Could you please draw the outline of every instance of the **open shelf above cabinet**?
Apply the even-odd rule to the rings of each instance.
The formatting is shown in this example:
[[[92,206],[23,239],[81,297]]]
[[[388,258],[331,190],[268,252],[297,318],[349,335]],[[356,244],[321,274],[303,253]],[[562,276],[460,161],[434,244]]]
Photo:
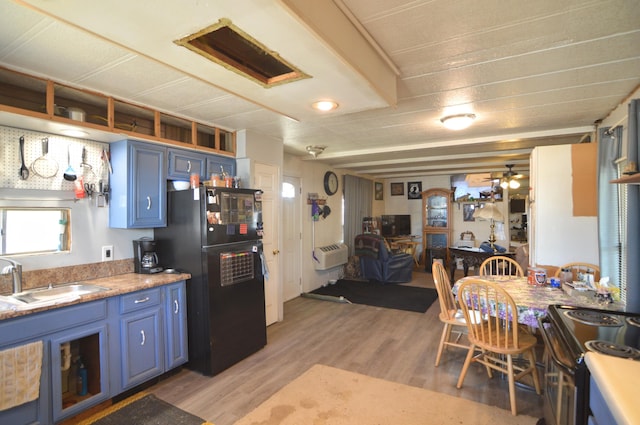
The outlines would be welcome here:
[[[86,137],[105,142],[111,142],[128,138],[140,138],[147,141],[155,141],[234,157],[236,152],[235,133],[165,113],[143,106],[137,105],[92,91],[71,87],[49,80],[21,73],[0,67],[0,125],[33,129],[39,131],[64,134],[65,127],[87,132]]]

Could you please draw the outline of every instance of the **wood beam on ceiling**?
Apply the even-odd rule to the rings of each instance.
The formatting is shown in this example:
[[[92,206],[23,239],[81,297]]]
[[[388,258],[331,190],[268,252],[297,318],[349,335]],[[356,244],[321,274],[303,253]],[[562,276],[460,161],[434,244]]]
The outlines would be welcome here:
[[[323,159],[345,158],[355,156],[362,156],[379,154],[427,150],[437,148],[456,147],[468,145],[476,145],[486,143],[505,142],[532,139],[547,138],[555,136],[580,135],[581,137],[584,133],[593,132],[594,126],[584,126],[578,127],[539,131],[479,137],[474,138],[427,142],[423,143],[406,145],[394,145],[377,148],[369,148],[358,150],[344,151],[323,153]]]

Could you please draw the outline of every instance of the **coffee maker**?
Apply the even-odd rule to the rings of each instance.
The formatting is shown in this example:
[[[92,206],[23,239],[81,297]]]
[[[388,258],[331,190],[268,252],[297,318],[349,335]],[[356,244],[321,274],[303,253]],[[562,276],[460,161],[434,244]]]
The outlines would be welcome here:
[[[158,265],[158,257],[156,253],[156,242],[150,238],[144,237],[137,240],[133,240],[134,256],[134,270],[136,273],[149,274],[161,272],[164,269]]]

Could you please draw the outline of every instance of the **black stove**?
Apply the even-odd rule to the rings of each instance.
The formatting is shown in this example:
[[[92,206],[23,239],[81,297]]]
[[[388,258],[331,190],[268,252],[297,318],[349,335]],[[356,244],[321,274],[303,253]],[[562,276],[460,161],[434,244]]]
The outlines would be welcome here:
[[[591,351],[612,356],[636,360],[640,358],[640,350],[628,346],[601,340],[590,340],[585,343],[586,348]]]
[[[589,351],[640,361],[640,314],[558,305],[548,306],[547,316],[540,320],[540,329],[548,355],[545,364],[545,420],[547,424],[587,425],[589,412],[589,372],[583,356]]]
[[[557,328],[561,338],[566,343],[570,356],[575,359],[576,365],[566,365],[574,367],[582,363],[584,354],[588,351],[594,351],[605,354],[636,359],[640,357],[640,315],[624,312],[555,305],[548,307],[548,316],[550,320]]]

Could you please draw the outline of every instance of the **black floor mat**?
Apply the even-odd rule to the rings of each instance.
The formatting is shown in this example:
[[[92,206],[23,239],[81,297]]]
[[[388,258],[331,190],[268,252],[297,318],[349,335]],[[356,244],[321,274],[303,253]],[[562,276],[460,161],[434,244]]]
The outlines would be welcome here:
[[[329,299],[326,297],[335,297],[335,301],[340,301],[340,296],[352,303],[368,305],[424,313],[437,298],[437,293],[435,289],[392,284],[383,284],[378,282],[358,281],[340,279],[335,284],[324,286],[302,296],[312,297],[316,295],[321,299]]]
[[[148,425],[198,425],[209,424],[204,420],[159,399],[152,394],[144,395],[138,394],[134,396],[108,408],[106,411],[98,413],[81,424],[104,425],[120,425],[125,424]]]

